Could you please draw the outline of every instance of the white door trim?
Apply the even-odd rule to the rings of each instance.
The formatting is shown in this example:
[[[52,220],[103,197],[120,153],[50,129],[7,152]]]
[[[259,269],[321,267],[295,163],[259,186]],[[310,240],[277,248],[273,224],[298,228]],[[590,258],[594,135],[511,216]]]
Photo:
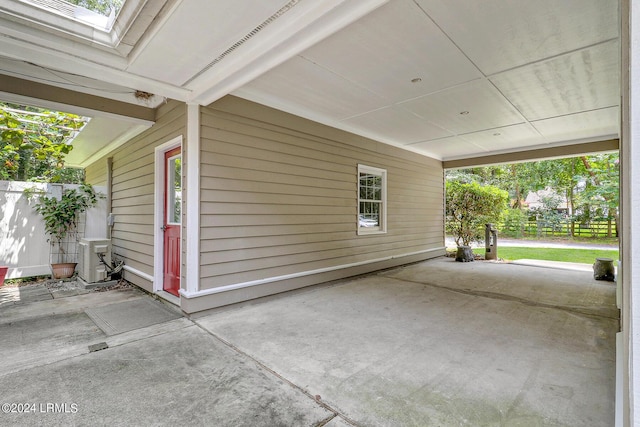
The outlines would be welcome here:
[[[164,234],[161,229],[164,221],[164,198],[165,176],[165,160],[164,153],[178,147],[182,147],[182,136],[178,136],[160,145],[155,148],[154,170],[154,269],[153,292],[158,293],[163,291],[164,243]]]

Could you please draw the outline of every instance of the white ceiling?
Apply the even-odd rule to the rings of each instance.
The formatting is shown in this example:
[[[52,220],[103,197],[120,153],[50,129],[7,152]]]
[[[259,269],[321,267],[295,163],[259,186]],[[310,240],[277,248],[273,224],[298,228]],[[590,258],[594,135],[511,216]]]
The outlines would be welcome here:
[[[229,93],[381,141],[445,160],[542,147],[617,138],[619,118],[619,31],[618,0],[322,0],[128,0],[112,34],[65,31],[64,17],[56,17],[56,25],[43,25],[42,11],[30,12],[21,0],[0,1],[0,73],[131,103],[154,106],[169,98],[206,105]],[[88,148],[74,150],[76,164],[86,164],[107,142],[122,140],[149,125],[112,116],[102,117],[83,136]],[[135,89],[156,94],[151,100],[141,101],[133,96]],[[109,128],[109,120],[120,125]],[[17,14],[14,3],[23,7]]]

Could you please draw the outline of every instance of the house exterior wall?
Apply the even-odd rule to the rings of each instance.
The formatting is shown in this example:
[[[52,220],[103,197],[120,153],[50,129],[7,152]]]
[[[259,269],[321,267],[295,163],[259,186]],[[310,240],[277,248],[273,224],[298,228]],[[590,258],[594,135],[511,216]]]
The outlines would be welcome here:
[[[94,186],[98,185],[103,186],[107,184],[107,163],[105,159],[103,159],[98,162],[92,164],[88,166],[85,170],[85,179],[87,183],[90,183]]]
[[[111,211],[115,216],[115,221],[111,231],[113,254],[125,262],[125,279],[151,292],[153,292],[154,257],[154,177],[155,147],[185,133],[186,123],[186,104],[171,101],[158,109],[155,124],[149,129],[111,153],[112,165]],[[107,159],[105,158],[86,168],[87,182],[92,184],[107,182]]]
[[[185,151],[199,146],[199,227],[195,234],[186,223],[183,235],[183,250],[192,239],[197,242],[197,286],[187,289],[182,285],[180,304],[185,312],[194,312],[442,255],[444,251],[444,180],[442,162],[348,133],[244,100],[230,96],[197,111],[199,144],[186,144]],[[155,148],[178,136],[188,139],[187,105],[171,102],[159,109],[156,125],[108,155],[112,162],[110,179],[107,157],[87,168],[87,181],[95,185],[111,181],[111,212],[116,216],[111,235],[114,255],[125,261],[126,279],[150,292],[154,291],[154,170]],[[358,235],[358,164],[384,169],[387,173],[387,231],[383,234]]]
[[[195,311],[441,255],[444,251],[444,221],[443,170],[441,162],[230,96],[201,109],[200,142],[200,291],[183,299],[184,311]],[[387,170],[387,230],[385,234],[357,235],[357,177],[358,163]]]

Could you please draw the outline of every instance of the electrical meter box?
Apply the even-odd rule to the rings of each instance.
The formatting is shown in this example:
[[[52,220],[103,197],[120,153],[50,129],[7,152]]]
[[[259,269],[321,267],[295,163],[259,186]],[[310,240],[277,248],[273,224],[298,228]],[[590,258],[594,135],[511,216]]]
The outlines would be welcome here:
[[[108,272],[107,268],[98,255],[102,254],[104,261],[111,266],[111,243],[109,239],[91,238],[82,238],[79,243],[78,250],[78,276],[87,283],[94,283],[106,280],[108,277]]]

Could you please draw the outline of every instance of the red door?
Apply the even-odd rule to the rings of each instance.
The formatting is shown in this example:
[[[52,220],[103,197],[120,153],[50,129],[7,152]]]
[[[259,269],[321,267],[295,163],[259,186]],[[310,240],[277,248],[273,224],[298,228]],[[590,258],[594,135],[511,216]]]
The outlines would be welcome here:
[[[163,289],[168,292],[177,296],[180,288],[181,246],[182,193],[181,166],[181,152],[179,147],[165,153],[165,163],[164,218],[163,231],[164,229],[164,260]]]

